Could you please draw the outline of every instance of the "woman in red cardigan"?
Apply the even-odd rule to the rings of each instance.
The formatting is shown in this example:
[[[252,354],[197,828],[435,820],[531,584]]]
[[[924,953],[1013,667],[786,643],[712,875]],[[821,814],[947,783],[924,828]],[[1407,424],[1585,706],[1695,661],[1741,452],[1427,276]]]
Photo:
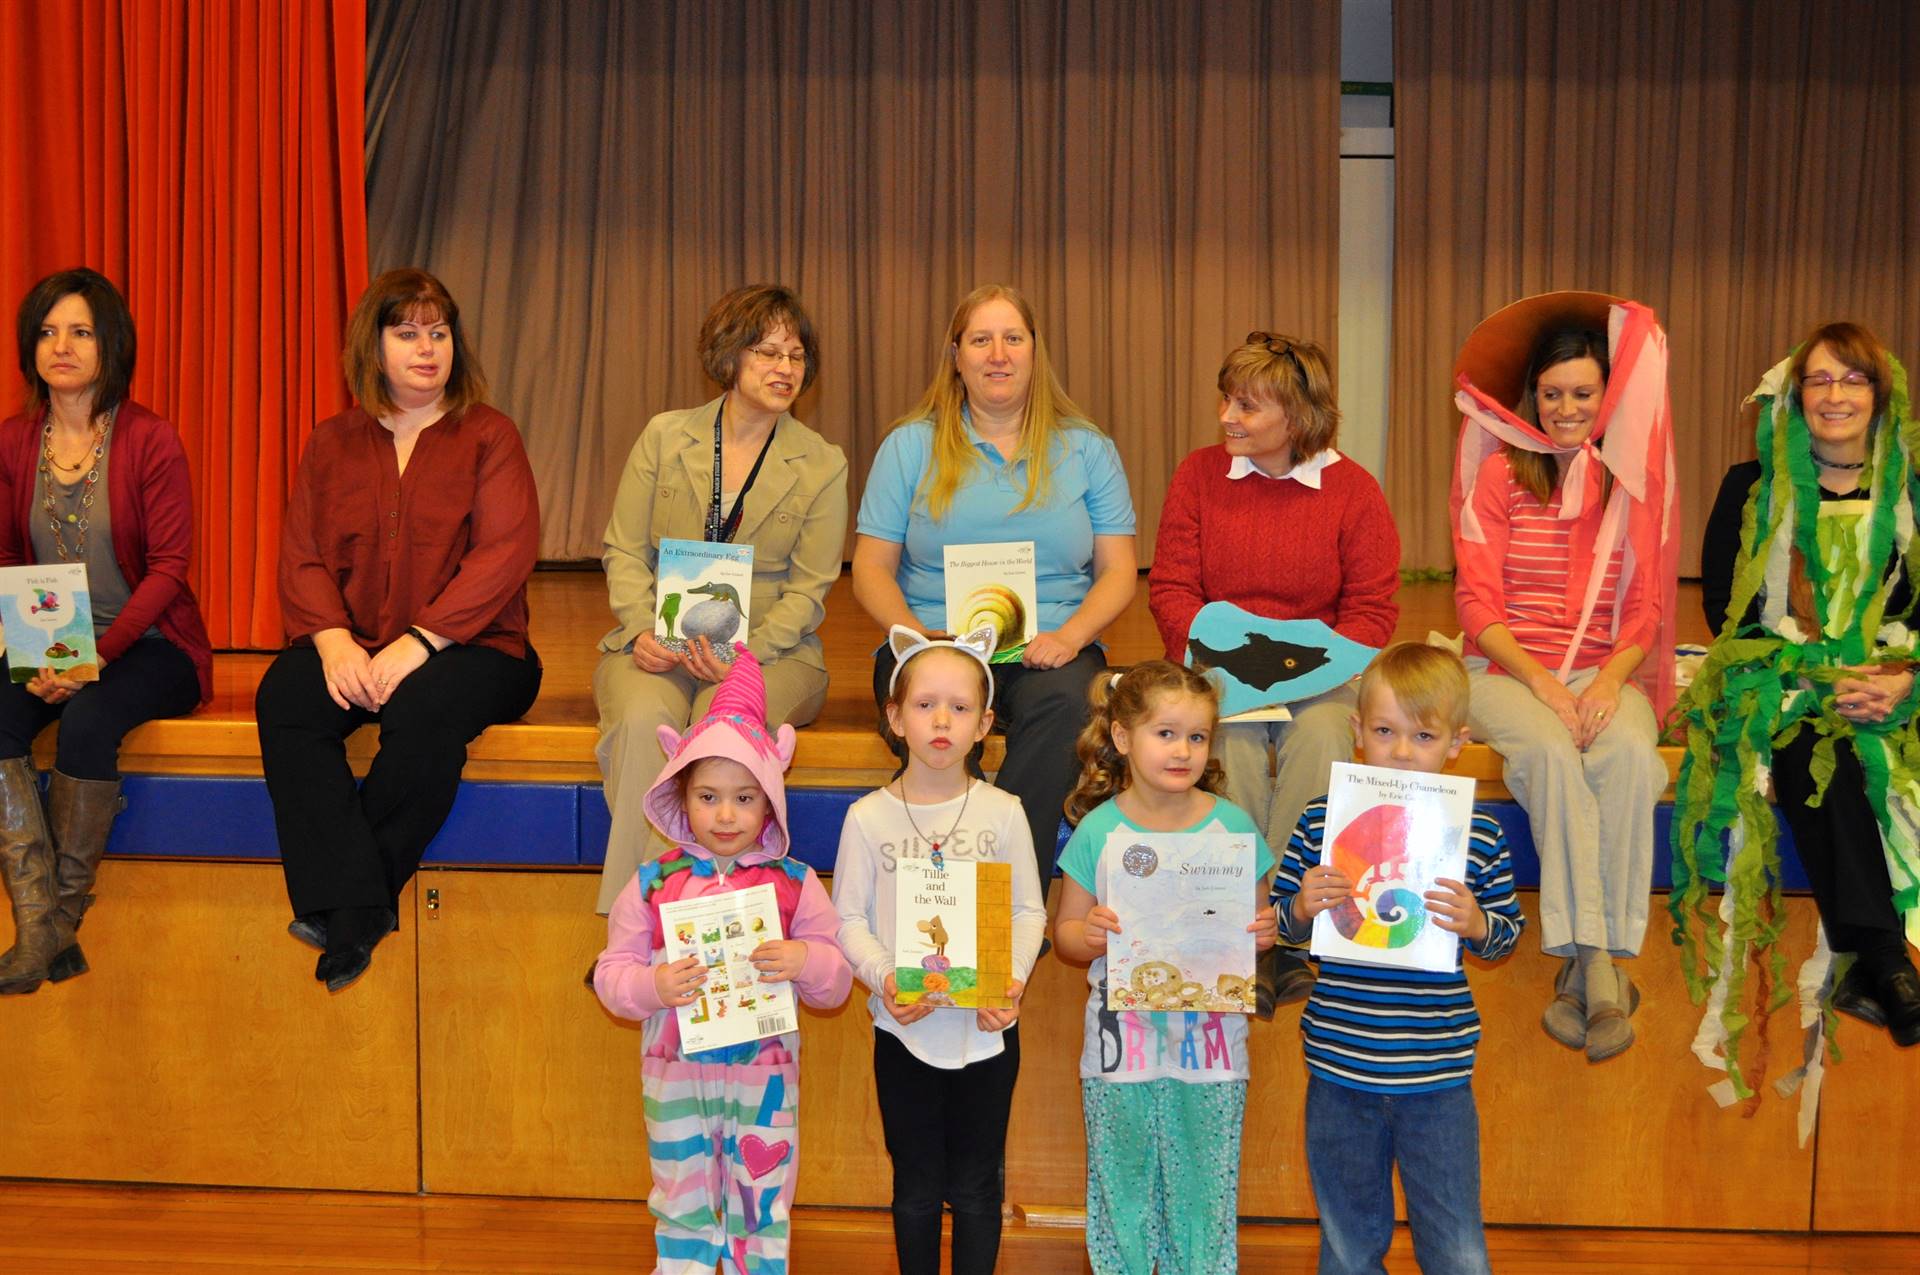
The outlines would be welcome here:
[[[1225,357],[1217,378],[1222,442],[1193,452],[1177,468],[1163,509],[1149,581],[1149,603],[1169,660],[1184,662],[1192,619],[1207,602],[1228,602],[1269,620],[1318,619],[1356,643],[1385,646],[1395,631],[1400,547],[1397,532],[1379,484],[1370,473],[1335,449],[1339,420],[1329,359],[1316,343],[1256,331]],[[1306,805],[1327,791],[1330,763],[1352,759],[1355,698],[1349,686],[1292,705],[1288,722],[1221,722],[1214,739],[1233,801],[1251,813],[1271,846],[1285,847]],[[1259,970],[1261,1008],[1306,996],[1311,980],[1304,967],[1277,947]]]
[[[397,926],[397,898],[453,806],[469,742],[488,726],[519,719],[533,704],[541,682],[541,662],[528,640],[526,586],[537,555],[539,514],[533,475],[515,423],[484,403],[486,385],[464,335],[458,308],[440,281],[420,269],[397,269],[372,281],[350,320],[343,363],[359,406],[317,425],[302,460],[283,526],[279,579],[284,620],[291,643],[264,675],[255,698],[262,757],[294,919],[288,932],[322,951],[314,977],[338,992],[367,970],[374,946]],[[372,720],[380,723],[380,749],[357,785],[344,750],[346,737]]]
[[[16,945],[0,958],[0,994],[33,992],[44,980],[62,981],[88,969],[76,936],[121,798],[117,755],[124,735],[145,720],[188,713],[211,695],[211,648],[187,575],[194,529],[186,454],[172,425],[127,397],[135,356],[135,334],[127,305],[110,281],[90,269],[71,269],[45,278],[29,292],[16,317],[19,364],[27,391],[26,411],[0,424],[0,567],[74,561],[86,565],[98,659],[98,680],[79,681],[41,667],[26,682],[0,681],[0,865],[12,903]],[[44,810],[31,753],[34,737],[55,718],[62,722]]]

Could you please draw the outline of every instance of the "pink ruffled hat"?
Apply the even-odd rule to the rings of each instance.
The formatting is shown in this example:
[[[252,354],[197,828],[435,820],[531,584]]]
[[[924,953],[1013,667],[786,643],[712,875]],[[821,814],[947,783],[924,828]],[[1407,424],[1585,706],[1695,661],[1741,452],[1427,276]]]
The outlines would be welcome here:
[[[795,752],[796,738],[793,726],[783,723],[771,734],[766,727],[766,694],[762,669],[746,646],[735,643],[735,659],[716,692],[707,714],[683,735],[670,726],[660,725],[657,736],[669,760],[642,802],[649,820],[668,838],[683,846],[694,843],[678,784],[680,773],[704,758],[724,758],[746,766],[769,799],[770,815],[758,843],[775,858],[784,857],[790,844],[783,776]]]

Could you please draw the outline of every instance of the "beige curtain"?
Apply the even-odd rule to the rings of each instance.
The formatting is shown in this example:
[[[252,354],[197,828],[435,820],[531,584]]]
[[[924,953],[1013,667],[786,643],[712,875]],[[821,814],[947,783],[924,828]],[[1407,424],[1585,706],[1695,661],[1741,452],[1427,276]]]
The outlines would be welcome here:
[[[1909,0],[1612,0],[1435,0],[1395,4],[1396,222],[1388,488],[1410,567],[1450,567],[1447,492],[1458,419],[1451,406],[1451,369],[1460,345],[1477,320],[1512,299],[1555,288],[1587,288],[1627,295],[1655,307],[1668,331],[1684,519],[1682,575],[1697,573],[1700,529],[1727,465],[1753,456],[1736,411],[1761,374],[1817,322],[1846,316],[1869,324],[1910,365],[1920,354],[1920,6]]]
[[[822,335],[824,370],[798,414],[850,453],[857,493],[881,434],[925,387],[952,304],[979,282],[1010,281],[1031,295],[1068,389],[1119,442],[1149,550],[1168,478],[1185,452],[1216,437],[1213,380],[1222,354],[1255,326],[1333,340],[1337,278],[1338,9],[1321,1],[819,0],[461,5],[375,0],[369,4],[368,197],[372,268],[417,262],[443,276],[470,320],[498,402],[525,431],[543,499],[543,557],[597,557],[618,468],[649,415],[709,398],[693,349],[699,320],[715,297],[738,283],[782,280],[798,289]]]

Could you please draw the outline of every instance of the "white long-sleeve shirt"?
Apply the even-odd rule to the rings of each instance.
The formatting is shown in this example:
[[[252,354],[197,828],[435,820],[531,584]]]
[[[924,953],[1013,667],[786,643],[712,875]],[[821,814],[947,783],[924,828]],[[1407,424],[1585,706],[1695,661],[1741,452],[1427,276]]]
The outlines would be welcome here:
[[[903,1027],[880,1004],[886,977],[895,972],[895,861],[930,856],[930,838],[939,838],[943,858],[1012,864],[1012,956],[1014,977],[1026,981],[1038,956],[1046,921],[1028,823],[1018,798],[976,779],[967,795],[932,805],[913,804],[911,813],[890,787],[874,791],[851,806],[845,819],[832,884],[832,897],[841,921],[838,940],[858,980],[870,989],[869,1007],[877,1027],[897,1037],[916,1058],[931,1066],[954,1070],[997,1055],[1005,1048],[1000,1033],[980,1030],[974,1009],[941,1008]]]

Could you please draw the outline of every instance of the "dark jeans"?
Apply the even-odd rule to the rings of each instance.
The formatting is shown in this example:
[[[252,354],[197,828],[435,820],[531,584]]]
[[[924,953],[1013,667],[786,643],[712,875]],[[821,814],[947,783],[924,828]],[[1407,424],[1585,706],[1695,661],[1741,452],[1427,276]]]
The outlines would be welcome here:
[[[893,1164],[893,1223],[900,1275],[940,1275],[942,1203],[951,1203],[953,1216],[952,1275],[992,1275],[1000,1243],[1004,1152],[1013,1091],[1019,1068],[1018,1026],[1005,1030],[1003,1053],[960,1069],[935,1068],[918,1060],[893,1034],[875,1028],[875,1080],[886,1145]]]
[[[55,769],[75,779],[112,781],[120,778],[116,758],[125,734],[149,720],[188,714],[198,705],[201,692],[197,671],[190,657],[164,637],[152,636],[136,640],[121,656],[102,667],[98,681],[85,685],[63,704],[50,705],[9,679],[0,688],[0,758],[30,756],[33,740],[46,725],[57,718],[61,723],[56,749]]]
[[[1353,1089],[1310,1074],[1306,1106],[1306,1156],[1321,1223],[1319,1275],[1382,1275],[1394,1227],[1393,1171],[1397,1162],[1406,1198],[1417,1263],[1424,1275],[1487,1275],[1490,1269],[1482,1225],[1478,1117],[1470,1086],[1465,1084],[1425,1093],[1389,1095]]]
[[[1004,730],[1006,741],[1005,757],[994,783],[1020,799],[1030,827],[1043,900],[1054,874],[1065,802],[1079,778],[1075,741],[1088,719],[1087,689],[1095,676],[1107,667],[1103,650],[1091,644],[1066,665],[1050,670],[1032,669],[1018,663],[993,667],[996,728]],[[882,646],[875,656],[874,691],[876,705],[883,705],[895,661],[890,647]]]
[[[534,704],[542,669],[532,648],[522,660],[484,646],[451,646],[405,677],[381,712],[339,708],[326,691],[319,652],[306,645],[288,648],[271,665],[257,689],[256,708],[264,774],[273,805],[284,873],[294,914],[301,917],[348,907],[392,907],[446,817],[457,794],[468,743],[487,727],[519,718]],[[346,760],[345,739],[369,720],[380,722],[380,746],[364,781],[356,785]]]
[[[1866,793],[1866,776],[1849,742],[1836,740],[1834,773],[1819,807],[1809,806],[1814,789],[1810,768],[1816,735],[1804,728],[1791,744],[1775,751],[1772,768],[1777,807],[1793,833],[1796,850],[1808,877],[1832,950],[1860,955],[1864,971],[1876,977],[1890,965],[1897,967],[1908,961],[1901,922],[1892,905],[1892,887],[1882,847],[1881,830]]]

